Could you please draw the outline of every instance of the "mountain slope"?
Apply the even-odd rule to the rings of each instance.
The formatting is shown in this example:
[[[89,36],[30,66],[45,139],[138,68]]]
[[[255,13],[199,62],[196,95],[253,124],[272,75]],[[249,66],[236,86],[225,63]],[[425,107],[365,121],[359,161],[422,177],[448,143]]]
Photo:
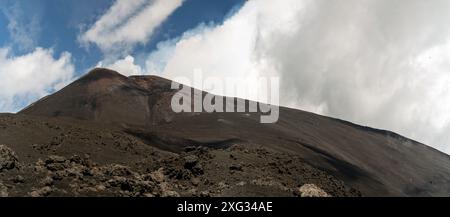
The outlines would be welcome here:
[[[343,182],[347,186],[361,192],[365,196],[450,196],[450,157],[434,149],[391,132],[360,126],[347,122],[302,111],[281,107],[279,122],[272,124],[259,124],[259,114],[251,113],[173,113],[170,107],[170,100],[176,90],[170,89],[170,81],[156,76],[139,76],[125,77],[116,72],[105,69],[95,69],[83,77],[56,93],[40,100],[21,111],[19,115],[61,119],[70,118],[83,120],[89,123],[101,124],[114,127],[142,143],[169,153],[181,154],[188,146],[205,146],[215,150],[222,149],[226,150],[236,145],[244,147],[259,147],[274,153],[280,153],[297,157],[303,162]],[[289,159],[279,159],[280,162]]]

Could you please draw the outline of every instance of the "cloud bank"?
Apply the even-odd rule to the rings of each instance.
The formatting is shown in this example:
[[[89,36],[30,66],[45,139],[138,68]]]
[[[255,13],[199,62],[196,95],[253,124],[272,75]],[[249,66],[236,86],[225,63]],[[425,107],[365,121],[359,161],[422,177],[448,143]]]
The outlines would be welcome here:
[[[118,60],[111,64],[104,64],[103,62],[99,62],[96,67],[103,67],[115,70],[126,76],[136,75],[140,75],[144,74],[144,72],[142,68],[138,65],[136,65],[135,60],[133,56],[128,55],[125,58]]]
[[[220,25],[202,25],[178,38],[160,44],[157,50],[148,55],[146,63],[137,65],[130,55],[117,63],[127,63],[130,70],[140,74],[157,74],[170,78],[181,76],[192,76],[194,69],[201,69],[204,74],[217,77],[254,76],[279,76],[281,80],[281,104],[347,120],[369,126],[391,130],[420,141],[446,152],[450,154],[450,58],[450,2],[445,0],[426,1],[357,0],[338,1],[318,0],[288,0],[278,1],[257,0],[246,2],[242,8]]]
[[[117,0],[109,9],[106,13],[99,18],[89,29],[80,36],[80,41],[87,44],[92,43],[96,45],[107,54],[112,52],[114,53],[128,51],[137,43],[146,43],[150,38],[156,28],[174,11],[182,4],[183,0]]]
[[[74,73],[74,67],[71,61],[71,54],[63,52],[59,58],[54,58],[53,51],[50,49],[37,48],[32,52],[19,56],[9,56],[10,49],[6,48],[0,48],[0,85],[3,89],[0,93],[0,111],[14,112],[32,102],[53,92],[58,90],[68,84],[73,79]]]

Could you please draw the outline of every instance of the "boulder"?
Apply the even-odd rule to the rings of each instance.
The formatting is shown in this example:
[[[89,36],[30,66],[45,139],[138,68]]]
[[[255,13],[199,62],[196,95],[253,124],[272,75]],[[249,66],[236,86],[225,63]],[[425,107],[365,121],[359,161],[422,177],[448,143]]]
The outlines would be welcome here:
[[[320,188],[314,184],[304,184],[304,185],[297,189],[297,194],[302,197],[330,197],[330,195]]]
[[[185,157],[184,158],[184,163],[185,161],[184,165],[186,169],[190,169],[194,167],[198,162],[198,157],[194,155],[189,155]]]
[[[15,152],[5,145],[0,145],[0,172],[4,170],[10,170],[16,168],[17,168],[19,163],[17,155],[16,156]]]
[[[8,194],[8,190],[6,186],[4,186],[0,181],[0,197],[6,197],[10,196]]]
[[[44,187],[39,189],[31,192],[30,195],[32,197],[44,197],[49,195],[53,190],[51,187],[47,186]]]

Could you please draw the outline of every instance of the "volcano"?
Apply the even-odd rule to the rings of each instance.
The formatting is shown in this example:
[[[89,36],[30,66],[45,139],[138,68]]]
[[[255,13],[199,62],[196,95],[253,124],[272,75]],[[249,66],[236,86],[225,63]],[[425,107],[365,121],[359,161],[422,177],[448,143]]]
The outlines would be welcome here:
[[[124,76],[112,70],[99,68],[94,70],[57,92],[41,99],[16,114],[0,114],[0,154],[0,191],[7,196],[334,196],[450,196],[450,157],[430,147],[392,132],[358,125],[345,121],[290,108],[280,107],[278,123],[261,124],[258,114],[245,112],[221,113],[194,112],[190,113],[174,113],[170,107],[171,99],[177,90],[171,89],[171,81],[157,76]]]

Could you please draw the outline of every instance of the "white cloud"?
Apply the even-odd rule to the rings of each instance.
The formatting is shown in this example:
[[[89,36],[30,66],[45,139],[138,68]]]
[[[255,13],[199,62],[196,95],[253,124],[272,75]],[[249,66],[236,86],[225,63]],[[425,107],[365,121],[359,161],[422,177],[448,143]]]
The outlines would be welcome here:
[[[15,2],[14,4],[8,7],[3,7],[1,10],[7,19],[8,21],[7,29],[8,29],[13,44],[23,51],[28,51],[34,48],[36,43],[35,39],[40,31],[39,22],[40,18],[36,15],[25,15],[21,9],[19,2]]]
[[[222,24],[214,26],[201,25],[178,39],[161,43],[157,51],[151,53],[145,65],[140,68],[140,73],[159,74],[172,79],[178,76],[192,76],[195,69],[201,69],[205,75],[222,77],[251,76],[255,77],[276,75],[281,77],[281,104],[344,119],[365,125],[394,131],[432,146],[450,154],[450,78],[450,6],[450,2],[445,0],[426,2],[419,0],[402,1],[380,0],[349,0],[345,1],[311,0],[285,0],[281,1],[257,0],[246,2],[244,6]]]
[[[183,0],[117,0],[106,13],[99,18],[94,25],[80,36],[80,41],[84,43],[94,43],[107,54],[118,52],[125,52],[131,49],[136,43],[146,43],[150,38],[156,28],[174,11],[182,4]]]
[[[46,95],[65,86],[73,79],[74,71],[74,67],[71,61],[71,54],[63,52],[59,58],[53,58],[53,51],[49,49],[37,48],[32,52],[21,56],[9,56],[9,48],[0,48],[0,85],[3,89],[0,93],[0,110],[3,111],[13,112]]]
[[[117,71],[126,76],[135,75],[141,75],[144,73],[142,68],[139,65],[135,64],[134,57],[133,57],[129,55],[128,56],[113,63],[108,65],[101,62],[98,63],[97,67],[108,68]]]

